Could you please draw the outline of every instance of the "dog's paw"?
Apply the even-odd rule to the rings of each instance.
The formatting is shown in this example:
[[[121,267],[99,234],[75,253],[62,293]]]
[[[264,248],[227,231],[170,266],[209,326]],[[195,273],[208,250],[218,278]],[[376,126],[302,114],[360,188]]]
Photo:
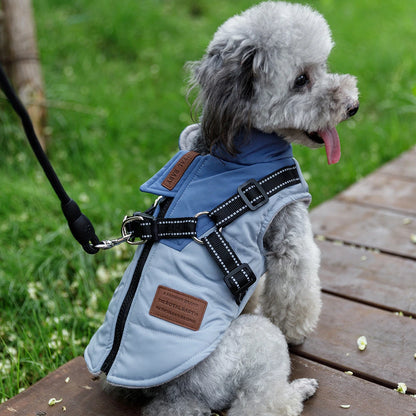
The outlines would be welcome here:
[[[286,336],[286,340],[289,345],[293,346],[297,346],[303,344],[306,339],[306,336],[302,336],[292,337]]]
[[[303,401],[308,399],[309,398],[314,395],[318,387],[318,382],[316,379],[306,378],[295,379],[291,384],[291,386],[295,391],[296,389],[297,393],[301,395]]]

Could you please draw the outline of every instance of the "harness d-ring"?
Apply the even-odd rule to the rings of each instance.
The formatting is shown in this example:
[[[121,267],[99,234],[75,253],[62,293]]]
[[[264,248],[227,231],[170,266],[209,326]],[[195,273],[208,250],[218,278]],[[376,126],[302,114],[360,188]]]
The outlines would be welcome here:
[[[196,219],[203,215],[208,215],[209,213],[209,211],[202,211],[198,213],[193,217]],[[199,244],[204,245],[204,242],[202,240],[195,236],[192,236],[192,239]]]
[[[198,213],[193,217],[196,219],[203,215],[207,215],[211,212],[207,211],[202,211]],[[192,236],[192,239],[199,244],[203,245],[206,243],[199,238],[195,236]],[[219,227],[221,228],[218,228],[218,231],[221,232],[223,227]]]

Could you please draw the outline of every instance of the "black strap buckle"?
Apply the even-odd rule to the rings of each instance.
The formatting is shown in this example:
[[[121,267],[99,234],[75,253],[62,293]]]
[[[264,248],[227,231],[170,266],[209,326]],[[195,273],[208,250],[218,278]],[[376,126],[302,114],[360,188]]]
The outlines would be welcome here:
[[[250,210],[254,211],[258,209],[264,205],[270,200],[266,192],[260,184],[254,179],[250,179],[250,180],[238,187],[238,193],[244,202]]]
[[[236,300],[237,304],[240,304],[245,294],[250,286],[256,281],[256,277],[250,267],[247,263],[243,263],[232,270],[229,274],[224,277],[224,281]]]

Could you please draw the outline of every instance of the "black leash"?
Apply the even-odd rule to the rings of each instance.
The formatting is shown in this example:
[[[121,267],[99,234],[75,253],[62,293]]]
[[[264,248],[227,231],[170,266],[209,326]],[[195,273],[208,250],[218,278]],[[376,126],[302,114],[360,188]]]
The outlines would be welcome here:
[[[100,250],[97,246],[100,242],[90,221],[81,211],[76,202],[69,197],[62,185],[40,144],[36,134],[31,120],[27,111],[11,85],[1,65],[0,66],[0,87],[15,111],[20,118],[28,140],[33,150],[49,181],[60,201],[62,210],[67,220],[70,229],[74,237],[88,254],[95,254]]]

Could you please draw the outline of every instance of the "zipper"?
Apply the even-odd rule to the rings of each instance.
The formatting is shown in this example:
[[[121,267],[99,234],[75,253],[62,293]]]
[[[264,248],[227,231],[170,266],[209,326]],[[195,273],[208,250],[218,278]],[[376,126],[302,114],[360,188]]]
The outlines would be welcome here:
[[[117,318],[112,348],[105,360],[100,370],[107,375],[110,370],[119,351],[119,350],[127,318],[138,287],[143,269],[154,243],[153,241],[148,241],[144,246],[141,254],[134,271],[133,276],[126,294],[119,311]],[[159,218],[163,218],[166,214],[172,200],[173,199],[167,199],[160,203],[160,210],[157,216]]]

